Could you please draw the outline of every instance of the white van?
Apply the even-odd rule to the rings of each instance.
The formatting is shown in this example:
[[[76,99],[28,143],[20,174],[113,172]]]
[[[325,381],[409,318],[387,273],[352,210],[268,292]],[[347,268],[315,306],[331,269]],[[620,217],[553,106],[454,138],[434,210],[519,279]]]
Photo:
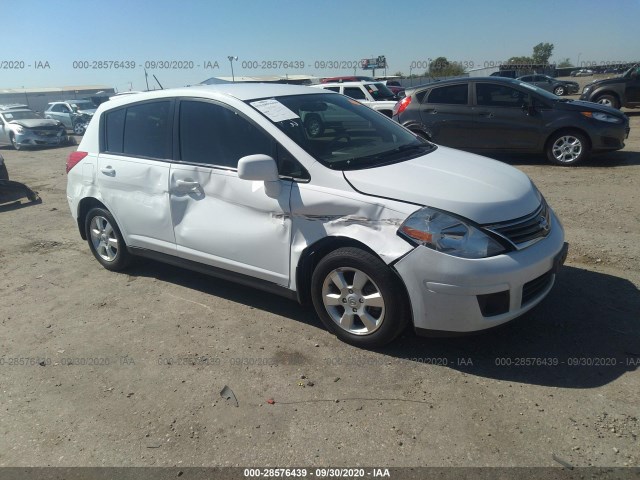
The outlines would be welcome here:
[[[410,323],[418,333],[476,331],[502,324],[528,311],[548,294],[567,252],[562,225],[527,175],[503,163],[425,142],[397,123],[345,96],[315,88],[284,85],[233,84],[147,92],[110,100],[99,106],[76,152],[69,154],[67,195],[71,212],[96,259],[108,270],[125,269],[133,255],[149,257],[276,293],[303,303],[312,302],[325,326],[345,342],[370,348],[390,342]],[[328,110],[341,113],[320,132],[308,133],[302,118],[307,113]]]

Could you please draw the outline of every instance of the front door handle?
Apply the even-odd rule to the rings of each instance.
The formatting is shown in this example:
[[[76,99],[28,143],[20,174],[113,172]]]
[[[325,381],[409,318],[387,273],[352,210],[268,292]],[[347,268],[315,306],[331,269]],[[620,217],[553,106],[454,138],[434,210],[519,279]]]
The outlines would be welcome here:
[[[181,193],[190,192],[198,192],[202,189],[200,185],[197,181],[177,180],[176,183],[177,190]]]
[[[112,166],[107,166],[102,168],[101,167],[101,172],[106,175],[111,177],[115,176],[115,172],[116,173]]]
[[[479,115],[486,118],[493,118],[494,116],[492,112],[479,112]]]

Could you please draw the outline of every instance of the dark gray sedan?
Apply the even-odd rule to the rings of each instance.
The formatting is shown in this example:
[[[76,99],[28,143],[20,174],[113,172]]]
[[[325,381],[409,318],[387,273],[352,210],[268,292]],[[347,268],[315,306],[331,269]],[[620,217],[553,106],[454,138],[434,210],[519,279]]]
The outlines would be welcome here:
[[[568,166],[581,163],[593,152],[611,151],[623,148],[629,132],[629,121],[627,116],[615,109],[594,103],[564,99],[532,85],[517,80],[495,77],[475,77],[454,79],[407,89],[406,97],[395,105],[393,119],[420,136],[435,143],[464,150],[483,151],[544,152],[551,163]]]
[[[579,85],[577,82],[560,80],[546,75],[534,74],[536,75],[528,75],[517,78],[517,80],[531,84],[560,96],[578,93],[579,89]]]

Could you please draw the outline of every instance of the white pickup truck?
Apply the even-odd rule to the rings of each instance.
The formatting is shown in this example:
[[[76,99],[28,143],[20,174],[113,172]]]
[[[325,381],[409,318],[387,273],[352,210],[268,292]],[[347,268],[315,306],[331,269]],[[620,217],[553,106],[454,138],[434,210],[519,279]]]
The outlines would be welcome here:
[[[367,106],[388,116],[391,118],[394,105],[398,102],[395,94],[388,89],[384,83],[380,82],[341,82],[339,83],[324,83],[316,85],[312,85],[312,87],[325,89],[340,93],[359,101]]]

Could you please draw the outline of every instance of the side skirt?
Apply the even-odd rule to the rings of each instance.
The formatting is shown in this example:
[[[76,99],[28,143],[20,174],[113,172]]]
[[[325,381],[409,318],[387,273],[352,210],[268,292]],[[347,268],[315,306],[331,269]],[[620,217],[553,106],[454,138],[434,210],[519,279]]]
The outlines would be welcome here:
[[[138,247],[127,247],[127,250],[133,255],[151,259],[164,263],[194,271],[264,291],[293,300],[298,301],[298,296],[296,292],[286,287],[270,282],[227,270],[166,254]]]

